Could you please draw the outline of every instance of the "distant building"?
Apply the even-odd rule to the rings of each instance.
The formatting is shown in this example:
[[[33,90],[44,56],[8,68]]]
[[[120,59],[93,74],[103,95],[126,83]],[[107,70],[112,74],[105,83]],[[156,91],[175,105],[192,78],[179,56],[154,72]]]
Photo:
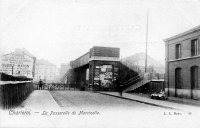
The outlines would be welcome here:
[[[29,78],[33,78],[35,73],[35,65],[36,57],[35,57],[31,54],[25,49],[17,49],[13,52],[8,54],[2,55],[0,58],[1,58],[0,62],[1,60],[0,72],[7,73],[5,74],[16,76],[25,76]]]
[[[46,60],[41,59],[36,61],[35,76],[35,81],[39,81],[41,79],[45,81],[46,82],[57,82],[59,78],[59,70],[56,65],[53,64]]]
[[[67,71],[70,69],[70,64],[68,63],[62,63],[60,69],[60,79],[62,79]]]
[[[197,27],[183,33],[174,36],[164,40],[165,42],[166,63],[165,88],[166,91],[169,96],[180,97],[195,99],[200,99],[200,69],[199,71],[200,63],[200,46],[199,42],[200,38],[200,26]]]

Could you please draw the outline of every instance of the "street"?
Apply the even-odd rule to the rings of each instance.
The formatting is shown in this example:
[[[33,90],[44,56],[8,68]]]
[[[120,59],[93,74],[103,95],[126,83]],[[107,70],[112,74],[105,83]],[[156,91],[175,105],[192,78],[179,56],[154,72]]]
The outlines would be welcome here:
[[[166,110],[166,109],[145,104],[132,101],[114,97],[110,96],[103,95],[98,93],[83,91],[52,91],[50,92],[54,99],[59,105],[60,107],[67,108],[91,108],[106,109],[110,109],[108,108],[115,109],[121,109],[123,110],[128,109],[132,109],[140,111],[141,110]]]
[[[112,127],[117,128],[125,127],[128,128],[166,128],[164,127],[170,128],[179,127],[186,128],[184,127],[198,128],[200,125],[199,121],[197,121],[199,118],[199,114],[191,112],[190,114],[185,111],[178,110],[174,109],[169,109],[146,104],[138,102],[102,94],[96,92],[78,91],[68,91],[70,90],[59,91],[35,90],[25,101],[22,105],[17,108],[12,110],[0,111],[1,115],[0,122],[1,122],[0,127],[28,127],[32,126],[37,127],[64,127],[76,127],[97,128],[101,127],[108,128]],[[30,115],[18,115],[24,111],[29,111]],[[13,123],[9,123],[11,119]],[[197,123],[192,123],[195,121]]]
[[[79,120],[80,124],[84,124],[88,126],[98,126],[94,124],[106,127],[125,127],[123,126],[130,127],[155,127],[160,128],[167,127],[172,128],[176,126],[183,127],[196,127],[200,125],[196,123],[194,125],[192,122],[199,118],[193,112],[191,115],[184,111],[173,109],[169,109],[150,105],[120,98],[110,96],[92,92],[80,91],[52,91],[50,92],[54,99],[61,108],[62,111],[70,110],[71,111],[76,111],[79,116],[81,111],[89,112],[93,112],[97,111],[100,113],[96,115],[91,115],[83,116],[83,114]]]

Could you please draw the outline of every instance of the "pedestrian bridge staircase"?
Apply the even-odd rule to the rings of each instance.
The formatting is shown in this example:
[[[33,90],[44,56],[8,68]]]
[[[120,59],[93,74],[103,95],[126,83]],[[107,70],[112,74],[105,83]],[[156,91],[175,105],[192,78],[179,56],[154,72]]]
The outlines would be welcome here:
[[[143,74],[142,76],[142,74],[132,78],[125,82],[124,81],[124,85],[125,89],[124,87],[123,92],[127,92],[132,91],[150,82],[152,80],[149,78],[149,74],[147,73]]]

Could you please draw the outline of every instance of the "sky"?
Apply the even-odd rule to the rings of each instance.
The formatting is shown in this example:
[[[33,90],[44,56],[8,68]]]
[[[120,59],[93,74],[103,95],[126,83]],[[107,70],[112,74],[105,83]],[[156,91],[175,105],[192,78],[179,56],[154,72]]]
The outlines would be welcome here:
[[[12,52],[17,48],[25,48],[31,53],[39,59],[45,59],[59,66],[62,63],[66,63],[77,58],[87,52],[94,46],[120,47],[120,57],[124,57],[132,55],[136,53],[145,52],[147,13],[149,11],[148,26],[148,55],[164,64],[165,54],[165,48],[163,40],[197,26],[200,25],[200,0],[0,0],[0,54],[4,54]]]

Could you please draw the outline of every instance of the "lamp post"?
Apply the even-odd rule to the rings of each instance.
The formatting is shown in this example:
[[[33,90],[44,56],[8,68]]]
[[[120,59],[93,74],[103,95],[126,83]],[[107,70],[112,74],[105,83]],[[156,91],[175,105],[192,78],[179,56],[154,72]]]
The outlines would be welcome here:
[[[147,73],[147,49],[148,35],[148,19],[149,11],[147,11],[147,23],[146,28],[147,26],[146,31],[146,52],[145,65],[145,73]]]

